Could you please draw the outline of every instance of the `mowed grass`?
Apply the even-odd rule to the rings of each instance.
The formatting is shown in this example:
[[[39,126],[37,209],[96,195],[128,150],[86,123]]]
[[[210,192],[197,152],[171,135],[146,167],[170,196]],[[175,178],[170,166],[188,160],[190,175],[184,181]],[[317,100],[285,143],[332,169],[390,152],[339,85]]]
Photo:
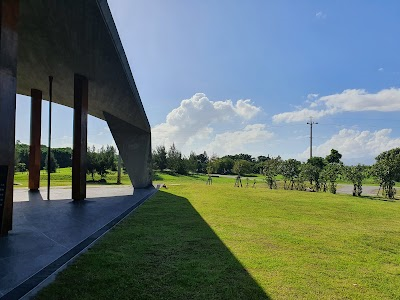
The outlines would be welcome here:
[[[51,182],[51,186],[72,186],[72,167],[67,168],[58,168],[56,172],[50,175]],[[88,175],[86,176],[88,184],[99,185],[112,185],[117,183],[117,172],[110,172],[106,178],[106,183],[100,183],[95,181],[100,181],[101,177],[96,174],[94,178],[95,182],[92,181],[92,176]],[[14,178],[15,188],[24,187],[28,187],[28,182],[29,172],[15,172]],[[40,170],[40,187],[47,187],[47,170]],[[128,175],[121,173],[121,184],[131,184],[130,180]]]
[[[213,186],[206,186],[203,178],[184,178],[169,180],[165,177],[168,189],[159,192],[136,211],[113,229],[92,248],[58,276],[56,281],[38,294],[37,299],[276,299],[400,299],[400,203],[324,193],[314,193],[267,189],[259,183],[257,188],[234,188],[232,179],[213,178]]]

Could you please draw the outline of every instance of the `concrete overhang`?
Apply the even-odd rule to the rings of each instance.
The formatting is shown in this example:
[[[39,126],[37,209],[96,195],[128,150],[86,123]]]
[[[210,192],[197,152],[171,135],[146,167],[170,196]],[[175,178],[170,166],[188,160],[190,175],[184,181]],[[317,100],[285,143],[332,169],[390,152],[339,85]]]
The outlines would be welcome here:
[[[31,88],[43,90],[43,98],[48,99],[48,76],[54,76],[53,91],[53,101],[69,107],[73,107],[74,99],[74,74],[81,74],[89,79],[89,114],[104,120],[109,115],[133,126],[137,130],[150,133],[150,126],[146,115],[114,22],[106,0],[20,0],[20,16],[18,26],[18,57],[17,80],[17,94],[31,96]]]

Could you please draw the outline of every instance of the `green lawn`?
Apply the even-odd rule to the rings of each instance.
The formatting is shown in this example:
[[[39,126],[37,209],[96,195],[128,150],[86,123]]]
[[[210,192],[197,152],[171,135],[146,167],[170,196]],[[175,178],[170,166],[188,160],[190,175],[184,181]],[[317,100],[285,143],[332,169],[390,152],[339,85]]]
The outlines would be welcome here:
[[[51,174],[51,186],[72,186],[72,168],[58,168],[56,173]],[[192,175],[188,176],[176,175],[170,175],[166,173],[155,172],[154,179],[155,183],[162,181],[172,182],[196,180],[207,180],[207,175]],[[99,185],[103,184],[111,185],[115,185],[117,181],[117,172],[110,172],[106,178],[106,183],[97,182],[102,178],[96,174],[93,180],[90,174],[86,176],[88,184]],[[28,187],[28,172],[15,172],[14,179],[15,187]],[[47,170],[41,170],[40,186],[45,187],[47,186]],[[121,178],[121,184],[130,186],[131,182],[127,174],[122,173]],[[251,184],[255,178],[259,182],[263,182],[263,177],[260,175],[249,177],[249,184]],[[222,177],[217,180],[226,183],[231,181],[233,185],[236,179]],[[243,177],[242,179],[244,186],[246,183],[246,177]]]
[[[166,184],[169,189],[163,189],[104,237],[98,243],[58,276],[56,281],[41,292],[37,299],[269,299],[375,299],[400,299],[400,203],[324,193],[314,193],[279,190],[270,190],[259,184],[257,188],[234,188],[232,179],[214,178],[212,187],[205,185],[205,177],[159,176]]]
[[[72,186],[72,168],[58,168],[56,172],[51,174],[51,186]],[[15,187],[28,187],[28,172],[15,172],[14,179]],[[110,172],[106,178],[106,183],[91,182],[92,180],[91,175],[87,175],[87,184],[116,184],[117,180],[117,172]],[[41,170],[40,182],[40,186],[47,187],[47,170]],[[121,179],[121,184],[131,184],[128,174],[122,174]],[[97,181],[101,179],[97,174],[94,179]]]

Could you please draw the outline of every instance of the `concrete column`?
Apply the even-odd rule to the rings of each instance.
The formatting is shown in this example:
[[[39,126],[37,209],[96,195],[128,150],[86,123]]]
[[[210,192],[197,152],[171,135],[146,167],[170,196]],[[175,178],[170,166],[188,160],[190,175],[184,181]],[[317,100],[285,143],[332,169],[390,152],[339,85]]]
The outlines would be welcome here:
[[[87,125],[88,103],[88,80],[83,76],[75,74],[74,79],[74,112],[73,145],[72,168],[72,200],[82,200],[86,198],[86,182],[87,160]]]
[[[124,163],[124,165],[135,189],[140,188],[146,188],[152,184],[151,143],[151,133],[143,130],[112,115],[104,112],[104,115]]]
[[[33,191],[38,191],[40,184],[40,180],[41,146],[41,125],[42,103],[42,91],[33,89],[31,91],[31,113],[30,136],[30,141],[29,164],[29,189]]]
[[[6,235],[12,228],[13,194],[14,168],[15,134],[16,89],[18,36],[17,29],[17,25],[19,14],[19,0],[0,0],[0,235]]]

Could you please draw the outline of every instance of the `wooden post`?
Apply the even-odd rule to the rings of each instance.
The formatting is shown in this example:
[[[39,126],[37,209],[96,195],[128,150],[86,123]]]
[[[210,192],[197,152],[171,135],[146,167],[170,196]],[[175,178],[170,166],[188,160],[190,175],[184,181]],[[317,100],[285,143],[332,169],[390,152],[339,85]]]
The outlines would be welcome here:
[[[74,79],[74,113],[73,146],[72,169],[72,200],[84,200],[86,197],[86,182],[87,160],[87,125],[88,103],[88,79],[81,75],[75,74]]]
[[[40,180],[41,146],[41,120],[42,98],[42,91],[33,89],[31,91],[31,112],[30,135],[30,142],[29,165],[29,189],[33,191],[37,191],[40,186]]]

